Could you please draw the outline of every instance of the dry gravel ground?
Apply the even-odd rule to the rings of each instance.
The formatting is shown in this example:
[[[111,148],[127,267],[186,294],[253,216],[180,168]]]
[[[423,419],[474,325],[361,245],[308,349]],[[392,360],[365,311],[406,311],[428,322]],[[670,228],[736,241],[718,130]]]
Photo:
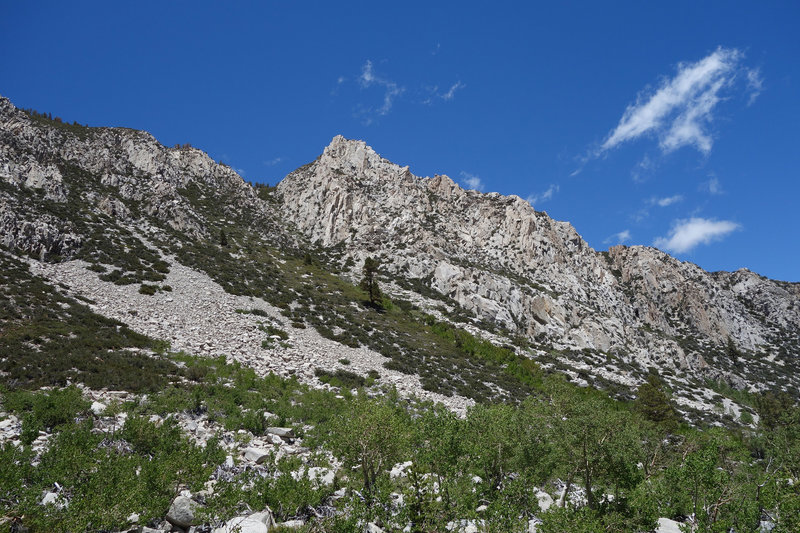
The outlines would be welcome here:
[[[172,286],[172,292],[159,292],[151,296],[138,293],[139,285],[118,285],[100,280],[97,273],[87,270],[88,263],[81,261],[47,264],[29,260],[31,271],[53,282],[66,285],[71,293],[93,301],[90,307],[94,312],[126,323],[135,331],[170,342],[172,350],[205,356],[222,356],[249,366],[262,376],[271,372],[285,377],[293,374],[302,382],[317,386],[323,386],[314,375],[315,367],[331,370],[343,368],[363,375],[372,368],[381,374],[380,383],[395,385],[401,395],[411,395],[441,403],[462,415],[473,402],[460,396],[449,397],[423,390],[418,376],[403,374],[383,367],[386,357],[365,347],[352,348],[323,337],[312,328],[301,329],[293,328],[274,306],[259,298],[230,295],[207,275],[180,264],[172,257],[164,257],[171,263],[170,272],[162,284]],[[268,349],[261,346],[270,336],[259,328],[259,324],[268,322],[279,327],[289,334],[288,341],[273,341]],[[236,313],[237,309],[258,309],[267,313],[268,318],[250,314]],[[347,359],[351,364],[343,366],[339,359]]]

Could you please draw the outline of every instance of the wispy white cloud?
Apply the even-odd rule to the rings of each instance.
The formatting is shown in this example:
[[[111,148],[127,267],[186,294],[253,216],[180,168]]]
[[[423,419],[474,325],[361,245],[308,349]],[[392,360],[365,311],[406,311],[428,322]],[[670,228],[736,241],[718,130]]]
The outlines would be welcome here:
[[[336,81],[336,84],[332,87],[330,91],[330,95],[334,97],[338,95],[340,90],[343,86],[348,80],[348,78],[344,76],[339,76]]]
[[[526,201],[535,207],[536,205],[551,199],[558,192],[560,188],[557,184],[551,184],[544,192],[536,194],[532,194],[527,197]]]
[[[730,221],[717,221],[695,217],[693,218],[676,220],[667,237],[658,237],[653,244],[657,247],[675,253],[682,253],[687,252],[701,244],[707,244],[721,239],[741,227],[738,223]]]
[[[739,65],[743,56],[740,51],[721,47],[696,63],[680,63],[676,76],[663,80],[655,91],[647,91],[640,94],[635,104],[628,106],[619,122],[594,155],[598,156],[626,142],[648,135],[655,135],[663,152],[668,153],[684,146],[693,146],[703,153],[707,153],[712,149],[713,139],[707,128],[712,121],[714,108],[723,96],[723,90],[733,84],[740,69]]]
[[[435,101],[440,100],[449,101],[453,99],[456,91],[466,87],[467,86],[460,81],[458,81],[450,86],[446,92],[440,92],[439,86],[427,87],[428,95],[422,102],[423,104],[432,105]]]
[[[748,102],[748,106],[752,105],[761,93],[763,90],[763,79],[760,73],[760,69],[756,68],[747,71],[747,79],[748,89],[750,90],[750,94]]]
[[[395,98],[402,94],[406,90],[393,81],[392,81],[378,75],[374,72],[373,65],[371,60],[367,60],[363,66],[361,74],[358,79],[359,83],[362,88],[368,88],[372,86],[378,86],[384,89],[383,103],[376,111],[377,114],[382,116],[387,114],[391,111]]]
[[[711,176],[708,181],[703,182],[700,186],[700,190],[707,192],[712,195],[719,195],[724,193],[722,186],[719,179],[715,176]]]
[[[419,104],[431,105],[439,101],[447,102],[454,99],[457,92],[465,88],[466,84],[459,80],[443,89],[438,85],[433,85],[417,82],[406,84],[399,83],[381,73],[377,73],[375,63],[368,59],[362,66],[359,75],[350,77],[339,76],[330,92],[331,96],[336,97],[343,90],[356,84],[362,90],[373,88],[382,90],[383,96],[381,105],[372,105],[362,102],[355,105],[354,115],[362,118],[365,125],[370,125],[379,117],[389,114],[392,110],[395,103],[402,97],[411,102]],[[410,93],[411,97],[403,96]],[[407,90],[406,85],[411,87]]]
[[[451,100],[454,96],[454,92],[467,86],[460,81],[458,81],[449,88],[447,92],[440,96],[443,100],[447,101]]]
[[[610,236],[603,241],[605,245],[606,244],[614,243],[617,244],[623,244],[626,242],[630,241],[632,237],[631,232],[627,229],[623,230]]]
[[[654,168],[656,163],[646,154],[635,166],[631,171],[631,175],[634,181],[640,183],[645,181]]]
[[[270,160],[265,161],[262,163],[266,166],[273,166],[278,164],[283,161],[283,157],[277,157]]]
[[[643,207],[629,215],[630,220],[637,224],[648,218],[650,215],[650,211],[648,207]]]
[[[463,171],[459,172],[462,177],[460,181],[465,188],[478,191],[483,191],[485,186],[479,176]]]
[[[683,195],[673,195],[675,196],[660,198],[654,197],[649,200],[649,205],[656,205],[660,207],[665,207],[683,201]]]
[[[675,195],[668,197],[650,197],[649,199],[643,200],[643,206],[638,209],[629,215],[631,221],[637,224],[650,217],[651,213],[651,207],[657,206],[660,207],[666,207],[683,201],[684,197],[681,195]]]

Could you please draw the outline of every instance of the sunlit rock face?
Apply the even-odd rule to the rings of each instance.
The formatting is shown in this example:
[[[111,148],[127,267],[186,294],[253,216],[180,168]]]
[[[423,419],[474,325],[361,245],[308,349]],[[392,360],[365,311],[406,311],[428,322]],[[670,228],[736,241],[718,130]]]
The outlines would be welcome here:
[[[324,247],[341,246],[355,259],[378,254],[391,275],[417,278],[480,318],[496,322],[508,330],[557,347],[584,348],[625,355],[643,364],[685,372],[709,372],[704,351],[683,340],[693,339],[710,352],[732,340],[736,348],[769,357],[780,351],[787,335],[797,337],[800,326],[799,285],[771,281],[749,272],[709,273],[691,263],[679,261],[654,248],[617,246],[604,253],[593,251],[569,223],[556,221],[518,197],[465,190],[448,177],[418,178],[407,169],[383,159],[365,143],[336,136],[318,159],[292,173],[278,185],[284,216],[310,240]],[[797,346],[787,357],[796,358]]]
[[[519,197],[465,190],[445,175],[423,178],[382,158],[365,143],[337,136],[316,160],[292,172],[273,191],[254,189],[231,169],[191,146],[163,147],[149,133],[122,128],[93,128],[57,123],[17,109],[0,96],[0,243],[7,252],[53,263],[81,257],[81,251],[115,235],[116,243],[134,243],[142,236],[156,236],[162,249],[174,251],[184,243],[219,240],[220,229],[243,225],[276,248],[282,243],[318,252],[323,266],[357,281],[365,257],[380,257],[384,276],[382,280],[429,313],[444,305],[457,325],[566,372],[584,372],[633,390],[651,368],[684,385],[687,399],[710,378],[741,388],[797,388],[800,374],[800,285],[766,279],[746,270],[710,273],[652,248],[616,246],[605,252],[593,251],[569,223],[554,220]],[[284,362],[297,368],[302,355],[315,352],[305,345]],[[126,302],[117,302],[121,318],[129,315]],[[696,400],[698,409],[712,408],[707,402]],[[93,280],[83,288],[91,295]]]

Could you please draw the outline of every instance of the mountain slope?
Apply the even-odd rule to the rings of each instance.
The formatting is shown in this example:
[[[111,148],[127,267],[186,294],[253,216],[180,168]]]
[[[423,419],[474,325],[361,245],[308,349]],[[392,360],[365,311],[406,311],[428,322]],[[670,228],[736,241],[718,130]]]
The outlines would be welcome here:
[[[107,315],[130,322],[134,329],[210,355],[233,355],[266,371],[278,369],[319,384],[315,363],[325,372],[341,369],[334,345],[363,354],[356,371],[381,373],[383,381],[406,386],[413,393],[456,395],[451,405],[465,406],[458,398],[520,400],[532,392],[541,370],[566,372],[577,384],[591,383],[627,399],[652,370],[663,374],[688,417],[713,410],[724,387],[754,390],[780,388],[796,396],[800,326],[800,285],[769,280],[747,271],[710,273],[647,247],[615,247],[604,253],[591,249],[569,223],[556,221],[519,198],[463,190],[448,177],[420,178],[380,157],[363,142],[336,137],[319,158],[290,174],[275,188],[251,186],[230,169],[190,146],[163,147],[147,133],[121,128],[95,128],[64,124],[37,113],[21,111],[0,97],[0,244],[11,254],[49,264],[36,269],[86,298],[103,296]],[[232,328],[203,328],[164,315],[156,327],[145,318],[183,296],[188,305],[203,305],[202,295],[174,280],[177,271],[194,280],[192,269],[209,276],[207,297],[215,302],[217,288],[274,306],[260,327],[285,330],[294,345],[264,342],[252,318]],[[370,255],[382,258],[381,283],[391,300],[383,311],[363,305],[364,294],[356,287],[364,259]],[[305,346],[305,328],[326,341],[328,349]],[[243,336],[229,342],[210,337],[212,329],[218,337],[239,330]],[[139,293],[153,297],[132,298],[124,285],[139,285]],[[244,320],[228,310],[220,324]],[[331,356],[304,358],[322,350]]]
[[[771,281],[744,270],[733,273],[710,273],[651,248],[618,246],[602,254],[591,249],[568,223],[555,221],[517,197],[464,190],[447,177],[417,178],[404,168],[384,160],[364,143],[336,137],[317,160],[291,174],[277,186],[285,216],[313,241],[323,246],[343,246],[346,254],[361,258],[367,253],[378,254],[393,275],[418,279],[480,318],[492,321],[539,344],[609,353],[630,363],[702,377],[723,378],[738,386],[765,387],[758,379],[790,385],[780,374],[797,364],[800,323],[799,285]],[[723,356],[730,340],[743,364]]]

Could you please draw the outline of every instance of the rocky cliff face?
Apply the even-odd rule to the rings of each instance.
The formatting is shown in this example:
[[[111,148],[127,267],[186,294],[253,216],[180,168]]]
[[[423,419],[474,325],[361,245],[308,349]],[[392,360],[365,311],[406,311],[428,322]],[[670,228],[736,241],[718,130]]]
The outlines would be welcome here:
[[[273,191],[251,187],[229,167],[215,163],[202,151],[186,146],[166,149],[147,133],[121,128],[94,128],[66,124],[16,109],[7,99],[0,98],[0,243],[6,252],[66,265],[68,259],[91,273],[72,289],[93,298],[92,278],[109,294],[128,294],[108,285],[142,284],[143,291],[166,290],[146,283],[171,281],[170,268],[200,269],[223,288],[239,296],[265,298],[296,328],[315,327],[328,341],[380,352],[374,358],[391,358],[391,372],[417,372],[430,391],[454,372],[453,359],[441,358],[432,336],[407,340],[415,318],[403,317],[402,327],[367,318],[331,273],[358,278],[363,260],[370,255],[382,258],[385,288],[416,306],[553,369],[565,372],[579,382],[616,387],[629,395],[651,367],[663,374],[690,407],[708,410],[711,404],[689,398],[714,396],[709,390],[698,395],[706,379],[721,380],[738,388],[780,387],[796,394],[800,370],[800,285],[769,280],[748,271],[709,273],[652,248],[619,246],[602,253],[592,250],[569,223],[556,221],[518,197],[464,190],[447,177],[421,178],[384,159],[364,143],[336,136],[318,159],[288,175]],[[485,386],[491,372],[481,363],[481,378],[450,380],[446,393]],[[159,335],[174,339],[196,337],[197,332],[168,320]],[[281,355],[284,363],[309,379],[314,370],[293,353]],[[151,316],[152,308],[120,305],[117,316]],[[245,359],[272,357],[257,345],[242,352]],[[303,253],[313,251],[315,264],[304,270]],[[376,327],[396,327],[397,331],[374,332]],[[318,291],[333,287],[322,300]],[[226,232],[231,246],[220,244]]]
[[[479,317],[499,323],[507,329],[541,343],[561,348],[587,349],[616,354],[643,365],[717,377],[724,374],[739,383],[746,377],[712,363],[730,338],[739,352],[753,354],[753,365],[783,355],[780,365],[797,359],[799,347],[788,348],[787,339],[796,339],[800,330],[800,304],[797,284],[776,283],[746,271],[713,274],[652,248],[618,246],[600,254],[588,246],[569,223],[555,221],[518,197],[464,190],[447,177],[421,178],[382,158],[364,143],[337,136],[317,160],[289,175],[278,186],[285,216],[310,239],[325,247],[343,245],[350,255],[361,258],[367,253],[379,255],[394,276],[417,278]]]
[[[126,223],[149,218],[162,223],[176,231],[196,237],[207,235],[206,214],[198,210],[186,193],[188,187],[194,187],[228,199],[223,205],[256,211],[264,209],[253,190],[231,168],[216,163],[200,150],[189,147],[165,148],[148,133],[122,128],[91,128],[57,122],[16,109],[8,99],[0,98],[0,210],[0,241],[5,246],[42,258],[52,255],[71,257],[82,244],[81,232],[75,225],[77,212],[84,211],[107,215],[117,222]],[[62,210],[63,217],[42,216],[43,204]]]

